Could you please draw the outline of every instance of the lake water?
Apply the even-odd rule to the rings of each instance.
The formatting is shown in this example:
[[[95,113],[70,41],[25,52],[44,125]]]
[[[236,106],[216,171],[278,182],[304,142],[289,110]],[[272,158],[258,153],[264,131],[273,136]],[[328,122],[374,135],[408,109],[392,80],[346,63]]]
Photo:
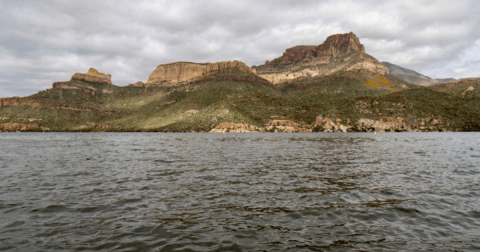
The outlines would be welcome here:
[[[296,133],[220,134],[194,133],[0,133],[0,250],[38,251],[326,251],[480,251],[480,133]]]

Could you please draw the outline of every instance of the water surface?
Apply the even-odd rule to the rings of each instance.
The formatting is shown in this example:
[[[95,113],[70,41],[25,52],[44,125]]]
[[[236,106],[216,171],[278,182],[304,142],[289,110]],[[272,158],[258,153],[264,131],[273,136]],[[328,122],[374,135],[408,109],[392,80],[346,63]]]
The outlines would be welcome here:
[[[184,134],[154,133],[0,133],[0,250],[37,251],[327,251],[480,251],[480,133],[373,133],[221,134],[195,133]]]

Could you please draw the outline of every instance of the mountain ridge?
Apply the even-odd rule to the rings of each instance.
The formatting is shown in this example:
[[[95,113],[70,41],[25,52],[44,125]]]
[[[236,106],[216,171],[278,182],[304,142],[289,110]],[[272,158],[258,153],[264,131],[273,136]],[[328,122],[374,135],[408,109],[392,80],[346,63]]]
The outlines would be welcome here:
[[[209,63],[175,62],[158,66],[152,73],[147,83],[139,82],[123,87],[112,84],[110,75],[101,73],[92,68],[85,74],[75,73],[69,81],[54,82],[51,88],[27,97],[0,98],[0,131],[101,131],[226,132],[315,132],[454,131],[480,131],[480,82],[470,79],[427,88],[409,83],[391,74],[388,69],[374,58],[364,52],[364,47],[353,33],[331,35],[319,46],[298,46],[287,49],[285,54],[264,65],[248,67],[243,62],[233,61]]]

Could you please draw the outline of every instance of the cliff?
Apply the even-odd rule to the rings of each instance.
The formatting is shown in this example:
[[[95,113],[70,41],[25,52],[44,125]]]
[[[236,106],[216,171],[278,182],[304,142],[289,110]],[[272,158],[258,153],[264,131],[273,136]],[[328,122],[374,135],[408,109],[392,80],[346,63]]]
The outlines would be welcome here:
[[[256,74],[255,70],[249,67],[245,63],[238,61],[223,61],[225,62],[209,63],[201,63],[179,62],[159,65],[152,73],[145,84],[147,86],[157,85],[166,86],[174,86],[183,83],[187,83],[195,81],[207,76],[222,72],[227,72],[238,71]]]
[[[111,80],[111,76],[110,74],[106,74],[99,72],[95,69],[94,68],[90,68],[87,73],[75,73],[72,77],[71,79],[74,80],[74,79],[79,80],[95,83],[102,84],[112,84]]]
[[[356,35],[351,32],[344,34],[337,34],[329,36],[324,43],[317,46],[297,46],[287,49],[282,56],[271,61],[268,61],[263,65],[253,67],[257,72],[258,75],[276,84],[293,81],[297,79],[328,75],[332,74],[339,71],[345,71],[365,73],[374,73],[382,75],[390,74],[388,69],[384,66],[375,58],[365,53],[365,49]]]

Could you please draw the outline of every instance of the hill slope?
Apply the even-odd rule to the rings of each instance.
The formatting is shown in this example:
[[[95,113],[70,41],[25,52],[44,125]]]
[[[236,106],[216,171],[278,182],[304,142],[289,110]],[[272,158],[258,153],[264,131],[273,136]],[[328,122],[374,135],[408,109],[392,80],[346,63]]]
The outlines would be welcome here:
[[[410,83],[422,86],[429,86],[434,85],[440,83],[440,81],[436,80],[412,70],[400,67],[400,66],[395,65],[388,62],[381,62],[381,64],[388,68],[389,72],[393,75],[401,79]]]

